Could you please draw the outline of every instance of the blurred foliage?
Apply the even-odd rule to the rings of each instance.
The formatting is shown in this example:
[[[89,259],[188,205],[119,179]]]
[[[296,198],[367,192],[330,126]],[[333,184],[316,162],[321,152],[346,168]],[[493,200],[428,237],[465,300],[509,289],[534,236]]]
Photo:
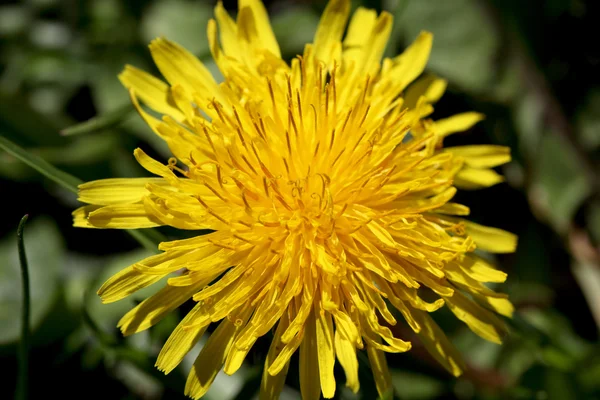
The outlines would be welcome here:
[[[354,0],[353,5],[391,11],[397,20],[386,55],[397,55],[422,30],[431,30],[436,37],[428,70],[449,79],[449,91],[435,109],[438,118],[469,109],[484,112],[488,119],[470,132],[449,138],[448,144],[491,143],[511,146],[514,161],[502,169],[508,183],[482,191],[461,193],[458,200],[471,207],[474,220],[515,232],[520,238],[518,252],[494,259],[510,276],[502,289],[510,294],[517,308],[511,334],[502,346],[486,343],[440,310],[434,316],[465,355],[471,368],[458,380],[441,370],[417,342],[410,353],[387,357],[393,371],[394,399],[600,399],[600,345],[597,338],[600,321],[600,47],[595,42],[600,6],[596,0]],[[132,111],[127,94],[115,77],[126,63],[157,73],[146,46],[153,37],[164,36],[179,42],[196,54],[219,76],[209,54],[205,31],[215,2],[183,0],[84,1],[28,0],[0,4],[0,136],[26,148],[28,153],[82,180],[145,175],[132,156],[132,150],[139,146],[159,157],[168,157],[168,149]],[[78,205],[73,194],[8,153],[0,152],[0,179],[5,207],[9,211],[0,224],[0,356],[5,368],[0,398],[12,397],[15,387],[21,299],[15,230],[22,214],[31,214],[26,243],[30,266],[33,334],[30,367],[31,396],[81,397],[80,387],[94,388],[94,395],[118,399],[182,398],[185,375],[199,349],[192,351],[180,368],[165,377],[152,366],[160,347],[189,304],[148,331],[124,339],[115,328],[121,315],[148,294],[144,292],[112,305],[101,305],[94,291],[114,272],[149,253],[123,232],[72,229],[70,212]],[[302,51],[304,43],[310,41],[325,3],[319,0],[274,0],[266,2],[284,55],[288,59]],[[232,378],[220,373],[206,399],[250,399],[256,395],[269,340],[259,339],[242,370]],[[361,359],[361,393],[357,396],[342,386],[343,372],[335,370],[340,382],[337,399],[372,399],[378,397],[367,364]],[[292,361],[283,399],[299,399],[297,364]],[[161,233],[172,239],[176,233],[163,228]],[[236,2],[224,2],[234,11]],[[50,386],[35,384],[39,381],[54,383]]]

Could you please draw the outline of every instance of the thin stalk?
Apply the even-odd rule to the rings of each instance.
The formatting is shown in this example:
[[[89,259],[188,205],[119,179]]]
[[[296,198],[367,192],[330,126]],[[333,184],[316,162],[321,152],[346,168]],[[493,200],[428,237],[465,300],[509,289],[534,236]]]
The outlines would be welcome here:
[[[18,354],[18,363],[19,361],[16,399],[23,400],[27,399],[28,379],[28,355],[30,336],[30,291],[28,265],[24,245],[24,239],[23,232],[25,224],[28,218],[27,213],[21,220],[18,226],[17,232],[18,242],[18,252],[22,277],[23,297],[22,310],[21,337]]]

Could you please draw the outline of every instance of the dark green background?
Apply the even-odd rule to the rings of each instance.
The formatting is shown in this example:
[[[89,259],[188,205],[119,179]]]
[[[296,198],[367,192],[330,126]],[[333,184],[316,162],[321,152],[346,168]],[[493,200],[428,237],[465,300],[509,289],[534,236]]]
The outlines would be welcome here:
[[[434,32],[434,46],[428,70],[448,79],[450,89],[436,107],[436,119],[469,109],[485,113],[488,118],[467,133],[448,138],[446,145],[492,143],[511,146],[514,161],[501,168],[508,182],[486,190],[459,193],[458,200],[471,207],[473,220],[512,231],[520,236],[517,253],[496,258],[500,268],[510,274],[507,282],[496,288],[509,293],[518,311],[510,336],[501,347],[481,340],[441,309],[434,316],[466,357],[470,370],[457,380],[438,367],[416,343],[414,351],[387,357],[394,377],[395,399],[600,399],[600,347],[597,340],[600,321],[600,198],[599,194],[600,134],[600,9],[598,0],[365,0],[352,3],[393,13],[396,19],[387,55],[396,55],[424,29]],[[114,326],[121,315],[150,292],[146,290],[115,304],[102,306],[94,292],[109,275],[149,253],[123,232],[72,229],[70,213],[77,205],[75,197],[5,152],[0,152],[0,193],[4,213],[0,224],[0,360],[3,370],[0,399],[13,397],[17,372],[16,350],[20,326],[20,277],[16,246],[16,227],[23,214],[31,214],[25,233],[32,282],[33,332],[29,380],[31,397],[150,399],[182,397],[186,368],[179,368],[166,378],[152,367],[158,350],[185,310],[174,313],[150,331],[123,340]],[[94,131],[61,137],[59,131],[95,116],[125,109],[130,99],[115,77],[126,62],[155,73],[146,44],[160,34],[180,43],[211,65],[205,31],[214,3],[210,1],[163,0],[122,2],[115,0],[88,1],[32,0],[0,4],[0,134],[82,180],[145,175],[131,154],[137,146],[164,160],[169,155],[165,147],[135,113],[128,113],[123,123]],[[274,29],[287,60],[302,50],[304,43],[311,41],[324,1],[268,1]],[[257,343],[243,369],[233,377],[219,377],[206,399],[249,399],[255,395],[269,342],[268,336]],[[337,399],[376,398],[374,385],[366,364],[361,364],[361,392],[357,397],[343,387],[344,375],[339,369]],[[297,363],[293,361],[282,399],[299,399]],[[227,7],[235,10],[235,2],[225,2]],[[165,230],[169,238],[178,233]]]

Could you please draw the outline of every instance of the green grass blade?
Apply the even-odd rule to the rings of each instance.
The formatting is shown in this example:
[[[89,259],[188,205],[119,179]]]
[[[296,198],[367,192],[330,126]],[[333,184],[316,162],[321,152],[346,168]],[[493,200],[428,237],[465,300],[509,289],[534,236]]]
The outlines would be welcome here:
[[[83,182],[79,179],[56,168],[38,156],[31,153],[4,137],[0,136],[0,148],[1,148],[18,159],[36,170],[46,177],[70,191],[77,194],[77,186]]]
[[[94,132],[110,128],[122,122],[134,109],[133,104],[127,104],[127,105],[102,115],[97,116],[79,124],[61,130],[61,135],[68,136]]]
[[[81,180],[73,176],[58,169],[38,156],[31,153],[4,137],[0,136],[0,147],[23,162],[36,170],[46,177],[70,191],[77,194],[79,184],[83,183]],[[156,252],[158,243],[165,240],[159,232],[148,229],[142,230],[126,230],[130,235],[143,246],[148,249]]]

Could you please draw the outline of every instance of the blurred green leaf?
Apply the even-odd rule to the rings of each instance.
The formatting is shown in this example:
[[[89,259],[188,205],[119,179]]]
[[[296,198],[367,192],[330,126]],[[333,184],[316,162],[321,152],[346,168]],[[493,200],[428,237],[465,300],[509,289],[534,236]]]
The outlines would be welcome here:
[[[586,300],[598,328],[600,328],[600,268],[592,263],[583,261],[578,261],[573,263],[572,268],[573,274],[579,285]]]
[[[531,93],[525,92],[515,99],[513,110],[513,118],[515,126],[518,132],[518,137],[521,149],[529,159],[535,159],[538,153],[541,139],[544,131],[543,117],[544,109],[538,97]]]
[[[124,53],[116,57],[101,61],[103,63],[94,67],[92,73],[96,75],[92,83],[93,87],[92,93],[94,101],[101,115],[111,113],[118,109],[122,109],[131,106],[131,101],[126,89],[122,86],[117,77],[127,63],[150,72],[151,70],[145,60],[134,54],[130,53]],[[158,152],[165,157],[169,157],[172,155],[165,141],[154,133],[141,117],[136,116],[123,121],[119,128],[128,132],[148,143]]]
[[[539,342],[542,347],[551,346],[571,358],[573,362],[582,359],[592,346],[574,332],[568,319],[555,310],[551,309],[542,310],[534,309],[527,309],[522,311],[514,318],[515,323],[520,326],[519,331],[523,334],[529,336],[534,336],[540,333],[544,335]],[[528,327],[524,327],[520,324],[520,320],[530,325]],[[555,358],[555,355],[550,356]]]
[[[586,197],[590,194],[592,189],[577,155],[570,146],[565,143],[563,138],[550,131],[545,134],[541,141],[538,155],[532,177],[533,181],[530,187],[530,200],[538,212],[542,213],[541,217],[549,221],[559,233],[565,233],[570,224],[575,213]]]
[[[4,5],[0,6],[0,37],[3,37],[17,34],[24,30],[28,25],[30,23],[31,17],[29,10],[22,4],[12,4],[8,5]]]
[[[133,363],[128,361],[124,356],[125,360],[117,363],[114,368],[114,373],[117,379],[125,384],[131,393],[141,398],[159,398],[163,387],[157,377],[150,375]]]
[[[60,22],[44,20],[38,20],[36,23],[31,25],[29,35],[31,42],[36,46],[40,48],[54,50],[64,48],[70,44],[72,39],[72,33],[68,26],[64,23]]]
[[[311,9],[306,7],[296,6],[297,7],[287,8],[282,13],[276,13],[272,15],[272,27],[284,56],[293,57],[298,54],[302,54],[304,50],[304,44],[312,42],[318,24],[320,16]]]
[[[428,64],[428,69],[447,79],[452,83],[466,90],[478,92],[488,88],[494,81],[496,77],[496,55],[500,46],[499,35],[489,17],[485,12],[485,3],[475,0],[457,0],[449,1],[427,0],[409,0],[395,21],[407,45],[416,38],[420,31],[425,30],[432,32],[434,36],[432,52]]]
[[[88,4],[91,22],[90,20],[86,27],[90,37],[90,41],[94,44],[105,44],[109,46],[122,45],[120,44],[129,45],[134,43],[138,40],[137,29],[139,22],[127,15],[126,10],[131,3],[114,0],[102,0],[104,1],[89,2]]]
[[[546,390],[548,400],[580,399],[582,398],[578,393],[579,391],[572,376],[557,370],[551,369],[547,369],[545,375],[544,382],[544,386]]]
[[[600,350],[597,345],[596,354],[591,357],[582,365],[584,366],[581,370],[578,377],[581,384],[590,390],[600,390]]]
[[[111,133],[92,135],[78,138],[65,145],[58,147],[44,147],[30,151],[38,155],[53,165],[90,165],[107,159],[111,157],[113,153],[113,149],[118,146],[119,142],[117,136]]]
[[[233,400],[243,400],[253,398],[258,392],[260,388],[263,371],[263,367],[255,366],[248,370],[246,378],[242,387],[232,399]]]
[[[56,298],[60,273],[64,258],[64,244],[61,238],[60,232],[51,221],[43,218],[36,218],[27,226],[27,239],[25,246],[28,257],[30,279],[31,301],[31,324],[32,330],[36,328],[51,309]],[[20,272],[16,240],[12,235],[0,243],[0,344],[7,344],[19,338],[22,301],[22,288],[18,283],[20,279]]]
[[[112,257],[101,271],[100,275],[92,282],[86,301],[86,307],[87,311],[94,319],[101,329],[114,331],[117,321],[130,309],[135,305],[134,299],[143,300],[159,290],[160,283],[154,284],[135,293],[127,298],[120,301],[108,304],[102,304],[101,300],[95,293],[106,280],[123,269],[153,254],[152,252],[145,250],[137,250],[131,252]]]
[[[445,385],[437,379],[426,375],[405,371],[392,371],[392,382],[396,393],[401,400],[424,400],[438,398],[446,391]]]
[[[600,147],[600,89],[594,89],[588,95],[584,107],[579,112],[576,119],[576,127],[579,139],[586,149],[593,150]]]
[[[554,368],[564,371],[569,371],[573,369],[576,364],[574,359],[568,355],[563,352],[556,349],[556,348],[550,347],[543,349],[542,353],[545,363],[546,363]]]
[[[459,350],[469,362],[473,366],[484,369],[493,368],[496,361],[501,350],[501,346],[484,340],[475,334],[469,329],[463,326],[453,338],[452,342]]]
[[[56,127],[59,123],[64,122],[62,118],[55,116],[49,117],[34,110],[26,99],[20,96],[4,92],[0,92],[0,131],[4,137],[18,137],[20,142],[35,144],[39,146],[46,146],[62,144],[66,140],[58,135]]]
[[[206,32],[208,20],[213,17],[213,8],[209,2],[205,2],[182,0],[159,0],[152,3],[142,19],[140,27],[142,40],[147,43],[158,37],[164,37],[181,45],[192,53],[198,56],[209,53],[209,46]]]
[[[123,52],[110,53],[89,66],[88,74],[94,77],[91,81],[93,101],[100,115],[131,105],[131,101],[128,92],[119,81],[118,76],[123,70],[126,64],[130,64],[147,71],[151,71],[145,58],[133,52]],[[144,51],[149,55],[149,50]]]
[[[511,378],[516,380],[535,363],[537,362],[536,346],[522,340],[515,336],[509,336],[503,345],[497,361],[497,367],[500,372]]]
[[[515,258],[514,269],[508,278],[508,282],[512,284],[510,295],[515,297],[513,301],[528,304],[549,304],[549,300],[553,299],[554,294],[550,288],[552,282],[552,278],[546,270],[546,266],[552,264],[551,256],[547,249],[547,228],[539,222],[530,220],[522,229],[519,235],[519,241]]]
[[[123,121],[127,116],[135,110],[131,103],[110,112],[100,115],[82,123],[61,130],[61,135],[68,136],[94,132],[107,129],[116,125]]]
[[[510,286],[508,291],[512,303],[519,305],[520,304],[541,306],[550,305],[555,297],[555,294],[551,288],[544,284],[532,281],[527,281],[523,282],[518,282]]]
[[[587,211],[587,226],[589,229],[593,239],[596,243],[600,243],[600,201],[593,201],[590,205]]]

